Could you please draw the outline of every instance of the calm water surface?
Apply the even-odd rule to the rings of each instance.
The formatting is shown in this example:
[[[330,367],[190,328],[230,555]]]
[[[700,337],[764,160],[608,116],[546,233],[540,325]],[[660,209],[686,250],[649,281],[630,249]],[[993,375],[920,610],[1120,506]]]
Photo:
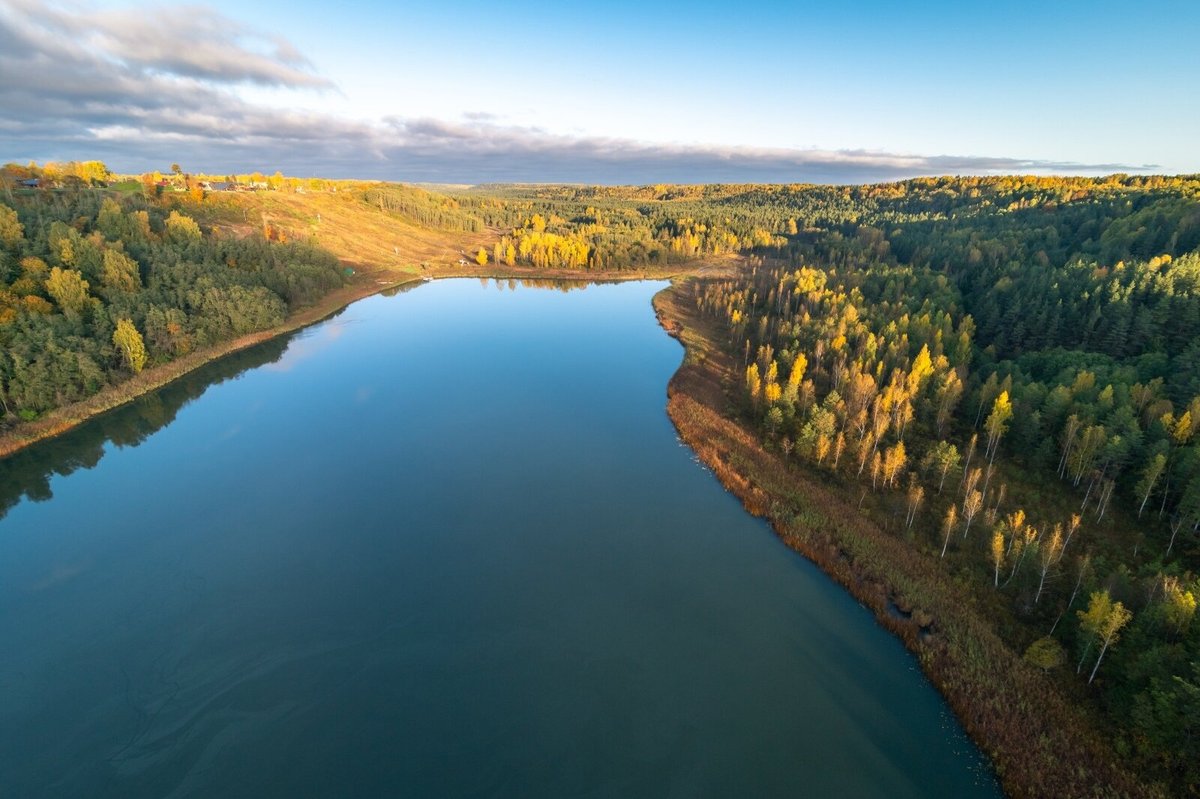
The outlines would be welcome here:
[[[321,325],[225,361],[62,438],[0,463],[0,793],[12,797],[585,796],[996,796],[987,768],[908,654],[854,601],[747,514],[677,440],[664,410],[665,386],[683,354],[655,323],[649,299],[664,283],[631,283],[565,291],[462,280],[431,283],[398,296],[368,298]]]

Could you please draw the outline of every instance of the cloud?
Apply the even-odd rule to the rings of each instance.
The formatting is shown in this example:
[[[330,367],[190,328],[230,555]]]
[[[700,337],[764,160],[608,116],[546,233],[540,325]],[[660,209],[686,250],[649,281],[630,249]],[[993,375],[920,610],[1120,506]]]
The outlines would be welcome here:
[[[5,0],[0,7],[10,34],[9,41],[24,45],[24,54],[35,53],[42,66],[52,66],[54,58],[66,56],[71,67],[88,63],[101,69],[101,74],[164,75],[229,83],[243,82],[268,86],[332,88],[332,82],[311,72],[311,63],[283,38],[260,34],[204,6],[144,7],[110,10],[92,10],[83,5],[57,6],[34,0]]]
[[[49,5],[33,0],[0,0],[0,154],[43,160],[102,158],[119,171],[142,171],[178,161],[195,170],[220,173],[280,169],[291,174],[457,183],[502,182],[646,183],[667,182],[867,182],[923,175],[1010,172],[1103,172],[1151,169],[1123,164],[1084,164],[999,157],[924,156],[860,150],[775,149],[647,142],[618,138],[562,135],[535,128],[507,125],[487,112],[471,111],[457,121],[397,116],[366,122],[313,112],[248,103],[238,92],[248,84],[301,92],[336,90],[290,42],[255,31],[206,7],[97,10],[81,5]]]

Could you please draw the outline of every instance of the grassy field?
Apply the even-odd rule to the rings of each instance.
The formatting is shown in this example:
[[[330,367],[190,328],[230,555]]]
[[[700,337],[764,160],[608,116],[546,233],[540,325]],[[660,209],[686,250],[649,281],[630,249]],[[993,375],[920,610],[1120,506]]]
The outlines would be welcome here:
[[[418,225],[364,202],[347,192],[294,194],[279,192],[254,192],[250,193],[212,193],[201,202],[187,202],[187,212],[202,222],[228,235],[247,235],[270,225],[292,240],[311,242],[333,253],[347,265],[381,279],[390,280],[427,274],[439,274],[458,269],[460,259],[478,268],[470,259],[480,246],[490,247],[499,234],[491,231],[475,234],[444,231]]]

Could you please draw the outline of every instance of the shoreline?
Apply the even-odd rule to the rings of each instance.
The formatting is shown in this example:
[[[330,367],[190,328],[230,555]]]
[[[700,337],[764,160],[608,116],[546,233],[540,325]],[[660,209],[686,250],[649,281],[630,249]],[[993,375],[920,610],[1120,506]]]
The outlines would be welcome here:
[[[996,781],[1007,796],[1153,797],[1162,793],[1122,768],[1086,710],[1072,705],[1050,682],[1005,645],[966,592],[902,538],[889,534],[855,504],[845,488],[763,449],[756,434],[744,426],[727,391],[736,384],[736,365],[715,339],[713,325],[698,315],[691,291],[697,278],[678,280],[654,296],[653,306],[661,327],[684,346],[684,359],[667,385],[667,413],[682,441],[751,514],[766,519],[783,544],[809,560],[872,612],[878,624],[899,638],[945,701],[968,736],[990,762]]]
[[[902,640],[976,746],[987,757],[1006,796],[1156,796],[1161,794],[1120,767],[1110,747],[1104,744],[1095,723],[1001,641],[966,592],[957,589],[951,576],[931,568],[911,545],[885,531],[856,506],[845,489],[808,470],[783,463],[732,413],[727,389],[737,376],[732,360],[715,341],[713,324],[699,317],[691,296],[692,286],[728,267],[701,260],[672,269],[572,273],[566,270],[446,268],[423,274],[400,274],[376,268],[362,269],[359,279],[288,317],[282,325],[234,339],[155,367],[81,401],[46,413],[43,417],[0,434],[0,459],[73,429],[226,356],[319,323],[357,301],[393,289],[432,280],[454,278],[615,282],[668,278],[672,284],[653,295],[652,304],[659,324],[684,347],[683,360],[668,382],[666,411],[681,439],[751,514],[765,518],[784,545],[808,559],[873,613],[878,624]],[[997,730],[1018,730],[1020,735],[997,734]]]
[[[397,273],[356,264],[358,280],[332,292],[313,305],[297,310],[279,326],[238,337],[149,368],[120,383],[109,386],[83,400],[48,411],[34,421],[21,423],[0,433],[0,460],[36,444],[68,432],[96,417],[125,405],[146,394],[164,387],[201,367],[229,355],[321,322],[357,301],[394,289],[431,280],[457,278],[575,280],[589,282],[617,282],[652,279],[671,279],[705,268],[704,261],[678,269],[606,271],[581,274],[567,270],[536,270],[532,268],[509,268],[492,270],[482,267],[460,269],[449,267],[423,274]]]

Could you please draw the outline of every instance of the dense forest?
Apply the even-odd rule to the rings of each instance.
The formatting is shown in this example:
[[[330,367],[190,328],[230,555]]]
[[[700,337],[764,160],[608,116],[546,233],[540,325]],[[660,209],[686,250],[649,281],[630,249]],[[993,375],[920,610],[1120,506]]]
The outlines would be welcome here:
[[[0,202],[0,424],[33,419],[47,410],[84,398],[147,367],[224,340],[279,325],[290,310],[310,303],[343,283],[342,267],[331,255],[306,244],[271,242],[259,234],[241,237],[216,235],[170,204],[132,194],[70,187],[15,194]]]
[[[734,253],[757,247],[785,244],[784,227],[773,226],[773,215],[762,216],[751,206],[726,209],[702,202],[690,205],[679,202],[669,192],[646,197],[639,189],[618,189],[495,185],[451,194],[458,210],[479,217],[487,227],[503,232],[484,262],[558,269],[601,270],[639,269],[685,263],[699,257]]]
[[[1200,627],[1193,623],[1200,586],[1195,570],[1200,512],[1200,180],[1114,178],[1101,180],[997,179],[918,181],[860,189],[758,190],[719,202],[755,202],[798,224],[785,245],[757,249],[754,267],[732,279],[709,283],[698,301],[702,311],[720,323],[744,373],[742,405],[767,447],[870,496],[885,522],[960,580],[981,606],[995,608],[995,626],[1031,665],[1058,675],[1066,691],[1091,695],[1107,718],[1116,746],[1143,773],[1188,793],[1200,786]]]

